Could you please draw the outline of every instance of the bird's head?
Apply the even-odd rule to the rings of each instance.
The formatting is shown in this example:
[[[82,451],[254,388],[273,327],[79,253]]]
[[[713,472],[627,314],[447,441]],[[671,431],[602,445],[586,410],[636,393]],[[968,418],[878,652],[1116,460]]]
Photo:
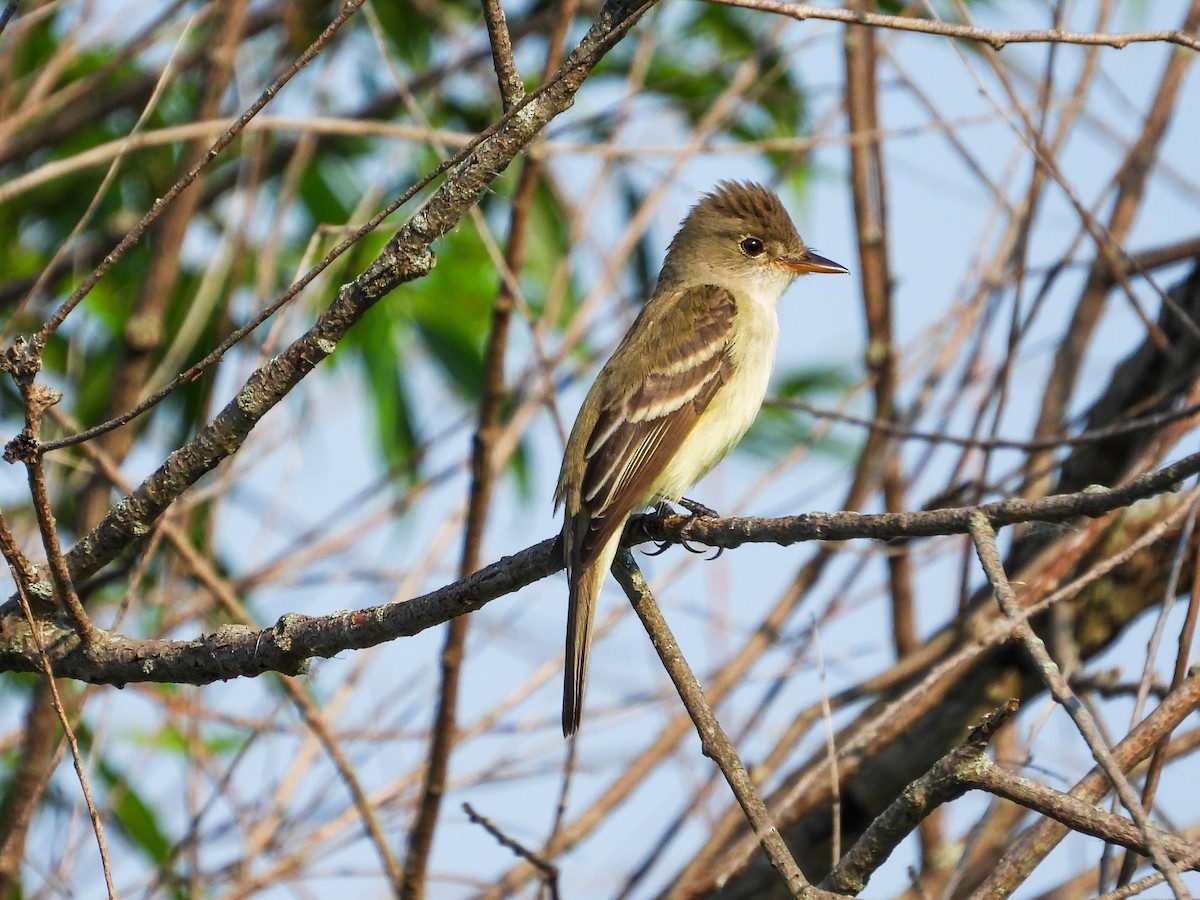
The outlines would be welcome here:
[[[815,253],[806,246],[778,196],[765,186],[749,182],[724,181],[693,206],[670,246],[660,280],[660,289],[667,286],[662,278],[680,286],[702,282],[778,297],[796,276],[809,273],[848,273],[845,267]]]

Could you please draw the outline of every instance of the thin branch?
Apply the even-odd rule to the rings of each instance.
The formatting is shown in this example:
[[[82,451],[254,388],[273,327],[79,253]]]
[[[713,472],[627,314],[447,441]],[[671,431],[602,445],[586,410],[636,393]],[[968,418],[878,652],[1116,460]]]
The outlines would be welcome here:
[[[1177,409],[1129,419],[1117,424],[1085,430],[1076,435],[1065,435],[1039,440],[1024,440],[997,438],[976,438],[907,428],[879,418],[857,416],[789,397],[774,397],[767,400],[766,405],[804,412],[816,417],[884,431],[897,438],[976,449],[1011,449],[1029,452],[1085,445],[1140,431],[1146,431],[1200,414],[1200,403],[1193,403]]]
[[[642,516],[631,518],[627,540],[633,543],[671,541],[677,543],[685,528],[688,541],[731,550],[747,542],[767,542],[785,545],[808,540],[840,541],[866,537],[887,540],[969,533],[971,516],[978,511],[996,528],[1027,521],[1057,522],[1079,517],[1099,517],[1148,496],[1176,489],[1185,478],[1200,471],[1200,452],[1115,488],[1092,486],[1077,493],[1052,495],[1035,500],[1010,498],[977,507],[958,507],[916,512],[864,514],[848,511],[833,513],[811,513],[771,519],[734,517],[717,519],[684,515]]]
[[[1065,825],[1073,831],[1085,834],[1128,848],[1136,853],[1146,853],[1148,845],[1146,836],[1135,823],[1070,795],[1055,790],[997,766],[985,757],[963,775],[964,787],[974,787],[1018,804]],[[1167,832],[1151,827],[1150,832],[1173,861],[1190,870],[1200,869],[1200,847]]]
[[[507,245],[502,264],[503,276],[493,304],[484,364],[482,395],[471,451],[471,475],[459,575],[464,578],[480,566],[483,538],[500,463],[496,446],[500,431],[503,404],[508,395],[504,372],[512,312],[516,302],[516,283],[525,263],[530,214],[543,163],[530,157],[524,162],[512,203]],[[439,692],[417,812],[409,836],[404,873],[399,893],[407,900],[419,900],[424,896],[426,871],[446,785],[450,756],[457,738],[457,700],[470,618],[462,616],[449,623],[442,651]],[[510,35],[499,0],[482,0],[505,110],[513,108],[525,95],[513,58]],[[561,63],[562,37],[574,9],[573,4],[561,5],[558,23],[548,48],[542,76],[546,79]]]
[[[0,553],[8,564],[15,583],[27,591],[31,589],[33,584],[38,580],[36,570],[22,551],[8,524],[2,510],[0,510]]]
[[[165,89],[178,71],[177,60],[181,49],[191,36],[193,21],[184,28],[154,84],[154,88],[127,135],[107,144],[114,150],[110,164],[86,209],[34,280],[9,317],[9,321],[15,321],[27,305],[40,295],[69,252],[73,249],[77,238],[91,222],[126,158],[136,146],[135,142],[142,134],[144,126],[156,109]],[[0,187],[0,196],[10,189],[13,181],[23,181],[23,176]],[[40,167],[33,174],[43,171],[45,167]],[[222,122],[221,131],[228,127]]]
[[[1064,31],[1059,29],[1011,30],[996,30],[926,19],[789,3],[778,0],[707,0],[711,2],[780,14],[797,20],[818,19],[978,41],[998,50],[1011,43],[1063,43],[1110,47],[1121,49],[1133,43],[1172,43],[1194,50],[1200,50],[1200,39],[1182,30],[1149,30],[1108,34]]]
[[[388,840],[378,816],[348,758],[339,745],[322,711],[305,687],[295,678],[283,676],[279,682],[307,726],[330,758],[346,786],[365,829],[373,843],[391,883],[399,884],[401,869],[390,849]],[[168,520],[164,520],[159,530],[195,578],[210,592],[222,609],[233,621],[258,627],[256,620],[231,587],[196,549],[180,527]],[[97,445],[82,446],[82,452],[114,489],[125,491],[129,489],[113,459]],[[130,590],[137,581],[131,578]]]
[[[228,626],[194,641],[135,640],[108,633],[101,645],[93,648],[94,658],[82,653],[72,630],[56,630],[52,657],[59,675],[97,683],[168,682],[198,684],[273,671],[299,675],[312,657],[329,657],[351,649],[361,649],[434,627],[563,569],[561,557],[553,552],[555,540],[548,539],[419,598],[318,617],[287,613],[271,628],[257,631],[243,626]],[[1200,454],[1195,454],[1116,489],[1091,488],[1075,494],[1053,495],[1036,501],[1006,500],[983,506],[896,514],[816,513],[778,519],[746,518],[716,519],[647,515],[631,520],[624,539],[627,544],[678,539],[686,526],[689,540],[714,546],[735,547],[747,543],[774,543],[785,545],[808,540],[838,541],[865,537],[886,540],[969,532],[972,516],[985,516],[995,527],[1029,521],[1061,521],[1081,516],[1097,517],[1170,488],[1200,469]],[[0,643],[0,671],[37,671],[29,646],[12,633],[7,643]],[[11,607],[0,607],[0,630],[11,629]],[[1078,588],[1075,582],[1054,595]],[[46,621],[44,629],[60,628]]]
[[[508,165],[551,119],[570,106],[577,91],[598,62],[657,0],[634,3],[609,0],[571,57],[550,80],[482,134],[430,200],[390,240],[382,253],[352,282],[344,286],[313,326],[281,353],[254,371],[231,402],[188,444],[178,449],[132,493],[126,496],[67,555],[75,579],[86,578],[115,557],[150,526],[190,485],[240,449],[251,429],[310,372],[334,351],[351,326],[390,290],[427,274],[436,262],[430,244],[454,227]],[[436,169],[429,179],[453,164],[454,158]],[[8,453],[31,452],[9,444]]]
[[[238,624],[226,625],[193,641],[123,638],[108,632],[90,654],[83,653],[76,632],[51,621],[40,622],[57,675],[97,683],[167,682],[201,684],[270,672],[298,675],[307,671],[307,661],[314,656],[330,657],[349,649],[364,649],[398,637],[416,634],[479,608],[499,596],[508,594],[562,569],[561,557],[553,553],[554,540],[546,540],[443,588],[411,600],[320,617],[286,613],[272,627],[257,629]],[[0,645],[0,671],[40,671],[29,635],[8,634],[9,640]],[[14,621],[11,615],[0,617],[0,630],[13,631]]]
[[[98,639],[98,632],[88,616],[76,591],[62,553],[45,478],[44,464],[38,459],[27,463],[27,473],[33,505],[47,558],[55,595],[66,610],[85,645],[94,645]]]
[[[37,647],[53,708],[64,731],[71,753],[73,763],[97,841],[106,887],[110,900],[114,900],[117,896],[112,877],[109,855],[101,819],[93,799],[76,738],[58,692],[53,669],[38,625],[34,618],[28,598],[22,584],[17,584],[17,595]]]
[[[18,197],[71,174],[112,161],[141,150],[205,138],[214,139],[229,129],[228,118],[192,121],[143,131],[131,130],[127,135],[94,145],[67,156],[47,161],[24,173],[0,184],[0,204],[7,203]],[[474,133],[429,127],[411,123],[319,116],[261,115],[243,127],[243,134],[282,134],[293,132],[303,136],[348,136],[393,138],[424,142],[432,140],[457,147],[466,146],[478,137]]]
[[[61,725],[54,712],[51,683],[46,679],[39,679],[28,695],[28,704],[15,745],[15,758],[10,762],[7,788],[0,800],[0,893],[9,897],[19,886],[28,833],[36,810],[53,775],[57,771],[65,746],[62,737]],[[27,593],[26,600],[33,604],[39,598]],[[31,670],[40,673],[44,671],[39,657],[38,666]],[[72,712],[77,715],[81,704],[75,703]],[[82,698],[86,694],[81,693],[67,699]]]
[[[1171,690],[1177,689],[1187,676],[1200,605],[1200,555],[1194,565],[1192,585],[1189,594],[1189,603],[1177,640],[1176,658],[1170,685]],[[1167,754],[1167,748],[1165,743],[1158,746],[1151,758],[1143,784],[1142,804],[1151,809]],[[1122,862],[1118,886],[1130,881],[1138,863],[1138,856],[1130,851]],[[1156,641],[1147,654],[1147,663],[1143,681],[1147,691],[1152,674],[1151,668],[1157,647]],[[1163,604],[1164,623],[1166,614],[1173,605],[1174,596]],[[1196,508],[1194,506],[1187,522],[1194,523]],[[1142,701],[1144,695],[1140,688],[1137,700]],[[1172,576],[1179,574],[1177,568],[1173,567]],[[1183,555],[1181,551],[1176,558],[1181,562]],[[1155,637],[1159,633],[1156,627]]]
[[[829,697],[827,679],[828,675],[818,625],[814,622],[812,628],[812,646],[814,650],[819,677],[821,718],[824,725],[826,750],[825,758],[828,766],[829,774],[832,831],[830,867],[835,867],[841,858],[842,816],[841,779],[838,764],[837,735],[834,727],[831,703]]]
[[[502,845],[532,865],[541,873],[552,900],[558,900],[559,894],[558,880],[560,871],[557,866],[531,851],[512,838],[503,833],[495,824],[480,814],[468,803],[463,803],[462,808],[472,822],[479,825]]]
[[[887,179],[880,137],[870,142],[850,144],[849,153],[852,196],[867,337],[864,363],[871,379],[876,418],[891,424],[897,420],[896,393],[898,381],[892,307],[894,275],[890,265],[888,241]],[[874,30],[849,28],[844,35],[845,101],[849,133],[878,132],[878,62]],[[893,640],[898,658],[909,654],[918,644],[912,588],[913,567],[911,557],[902,548],[887,557]],[[880,467],[884,505],[889,513],[906,509],[905,480],[900,453],[889,452],[890,437],[884,429],[871,430],[860,456]],[[852,5],[855,12],[864,11],[868,5],[860,0]]]
[[[817,897],[824,893],[812,888],[804,877],[774,824],[752,780],[704,697],[701,688],[660,611],[631,553],[626,549],[619,553],[613,572],[647,631],[653,645],[695,724],[704,755],[716,762],[745,814],[771,864],[785,881],[793,897]]]
[[[1145,191],[1163,136],[1173,117],[1184,78],[1193,57],[1182,54],[1170,54],[1158,80],[1153,100],[1145,114],[1139,134],[1128,149],[1111,181],[1117,190],[1107,221],[1103,224],[1081,205],[1053,157],[1044,150],[1036,134],[1013,127],[1018,136],[1030,143],[1036,161],[1055,179],[1076,211],[1085,230],[1092,235],[1099,255],[1091,268],[1055,357],[1044,391],[1034,436],[1040,440],[1058,431],[1076,385],[1084,355],[1106,303],[1106,297],[1115,276],[1132,298],[1127,279],[1121,275],[1127,264],[1120,246],[1126,240],[1145,195]],[[1191,2],[1185,15],[1185,24],[1192,29],[1200,19],[1200,4]],[[1027,465],[1030,472],[1043,470],[1049,462],[1048,453],[1032,457]],[[1046,478],[1040,477],[1030,493],[1045,493]],[[1184,314],[1177,320],[1194,333],[1196,325]],[[1174,309],[1164,292],[1158,293],[1168,307]],[[1012,95],[1012,88],[1003,77],[1000,81]]]
[[[525,93],[523,84],[515,63],[511,38],[501,0],[480,0],[491,46],[493,63],[504,109],[508,110],[520,102]]]
[[[1163,882],[1164,878],[1161,873],[1156,872],[1146,877],[1130,883],[1114,890],[1097,896],[1095,900],[1124,900],[1129,897],[1135,896]]]
[[[1066,835],[1068,828],[1054,819],[1044,818],[1032,826],[1010,845],[1000,860],[991,866],[986,881],[976,889],[975,897],[1005,897],[1011,895],[1042,860]],[[1200,701],[1200,675],[1194,675],[1166,698],[1113,749],[1113,756],[1124,771],[1130,770],[1149,755],[1183,720],[1194,713]],[[1071,789],[1070,796],[1089,804],[1097,804],[1112,788],[1112,783],[1104,769],[1098,765]]]
[[[268,87],[203,155],[175,184],[152,204],[150,208],[94,270],[81,283],[42,327],[32,341],[39,351],[71,312],[121,257],[139,241],[149,226],[199,175],[237,136],[251,119],[274,98],[277,93],[297,74],[310,63],[366,0],[347,0],[336,17],[295,62]]]
[[[97,634],[75,590],[73,580],[62,551],[46,481],[43,459],[34,454],[24,460],[33,507],[46,557],[55,596],[73,622],[86,648],[96,643]],[[0,358],[0,370],[10,374],[17,386],[23,402],[25,425],[15,442],[25,446],[36,446],[40,437],[43,418],[47,410],[59,402],[62,394],[57,390],[35,380],[41,364],[36,347],[19,336]],[[27,563],[24,567],[27,574],[29,568]]]
[[[926,728],[945,716],[944,700],[966,681],[977,682],[982,676],[977,670],[999,647],[1010,642],[1016,624],[992,610],[982,611],[966,623],[950,622],[916,654],[841,693],[853,702],[875,696],[873,708],[843,732],[839,745],[839,767],[844,781],[859,779],[862,767],[915,729]],[[1102,580],[1159,541],[1169,531],[1178,527],[1193,497],[1188,497],[1164,515],[1160,510],[1128,511],[1126,524],[1139,533],[1133,541],[1122,540],[1118,550],[1089,565],[1081,575],[1053,591],[1087,548],[1096,547],[1101,530],[1112,528],[1115,523],[1092,523],[1078,530],[1076,540],[1058,542],[1054,562],[1066,560],[1061,574],[1050,576],[1040,570],[1027,589],[1041,599],[1022,610],[1022,622],[1100,585]],[[685,885],[684,892],[712,883],[716,876],[743,870],[758,847],[752,836],[738,834],[726,824],[737,821],[737,810],[729,810],[713,833],[700,857],[703,870],[680,875],[674,884]],[[816,757],[772,796],[772,806],[789,824],[808,819],[828,800],[828,766]],[[814,705],[797,716],[795,725],[780,734],[769,758],[778,761],[791,756],[817,711]],[[759,627],[777,635],[779,626],[769,622]],[[877,778],[872,778],[871,793],[880,790]],[[989,672],[985,680],[1006,676]],[[907,782],[900,782],[895,789],[898,795]]]

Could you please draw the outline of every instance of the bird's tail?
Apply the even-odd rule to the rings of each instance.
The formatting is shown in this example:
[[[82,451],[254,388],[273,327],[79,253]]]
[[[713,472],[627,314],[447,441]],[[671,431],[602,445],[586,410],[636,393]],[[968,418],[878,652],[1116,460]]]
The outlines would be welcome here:
[[[617,550],[621,534],[619,530],[599,552],[584,564],[578,547],[572,547],[573,541],[567,540],[567,564],[569,588],[569,604],[566,634],[562,726],[564,736],[569,737],[577,731],[580,723],[590,650],[596,602]]]

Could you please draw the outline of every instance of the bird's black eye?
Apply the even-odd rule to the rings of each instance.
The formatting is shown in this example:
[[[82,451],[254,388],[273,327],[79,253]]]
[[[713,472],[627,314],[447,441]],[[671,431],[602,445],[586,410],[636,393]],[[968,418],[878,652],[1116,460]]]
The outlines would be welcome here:
[[[764,246],[762,241],[755,237],[747,237],[740,242],[739,247],[747,256],[754,257],[761,255],[764,251]]]

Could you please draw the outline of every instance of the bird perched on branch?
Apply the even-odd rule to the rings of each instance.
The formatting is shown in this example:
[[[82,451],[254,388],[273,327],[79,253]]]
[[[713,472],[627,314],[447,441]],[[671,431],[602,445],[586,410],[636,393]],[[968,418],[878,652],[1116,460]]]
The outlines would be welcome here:
[[[653,294],[590,388],[568,439],[555,497],[556,506],[566,505],[562,535],[569,589],[562,727],[566,737],[579,728],[596,600],[619,545],[624,525],[633,511],[664,501],[676,502],[741,440],[761,406],[773,366],[778,337],[777,302],[795,277],[808,273],[846,273],[848,269],[807,249],[777,194],[759,184],[726,181],[693,206],[670,245]]]

